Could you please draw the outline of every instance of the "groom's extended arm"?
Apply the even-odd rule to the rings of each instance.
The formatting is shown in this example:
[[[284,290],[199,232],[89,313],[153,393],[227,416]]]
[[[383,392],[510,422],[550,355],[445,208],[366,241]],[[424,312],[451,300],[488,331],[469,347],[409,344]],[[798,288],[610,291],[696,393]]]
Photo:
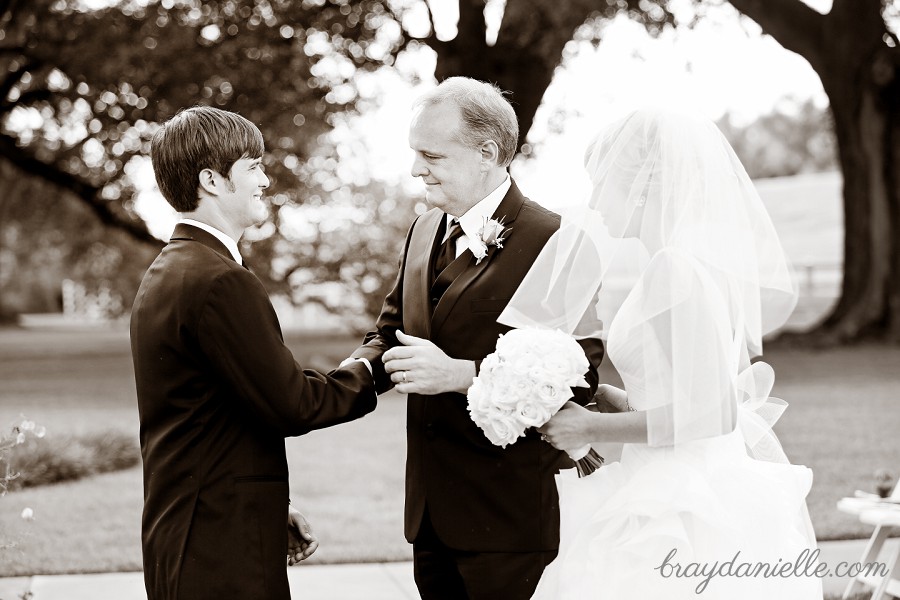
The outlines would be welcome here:
[[[393,286],[385,298],[381,312],[376,322],[376,329],[367,333],[361,346],[351,354],[351,358],[364,358],[368,360],[372,368],[377,391],[380,395],[393,387],[389,374],[385,370],[382,357],[389,349],[399,344],[395,333],[403,327],[402,307],[403,289],[403,278],[405,267],[406,257],[415,221],[410,228],[399,261],[398,272]]]
[[[286,436],[293,436],[356,419],[374,410],[377,401],[372,377],[365,364],[357,362],[327,374],[301,369],[284,343],[276,315],[260,282],[247,270],[233,269],[219,275],[207,293],[196,324],[197,340],[188,342],[199,345],[199,353],[215,372],[222,390],[231,395],[265,423]]]

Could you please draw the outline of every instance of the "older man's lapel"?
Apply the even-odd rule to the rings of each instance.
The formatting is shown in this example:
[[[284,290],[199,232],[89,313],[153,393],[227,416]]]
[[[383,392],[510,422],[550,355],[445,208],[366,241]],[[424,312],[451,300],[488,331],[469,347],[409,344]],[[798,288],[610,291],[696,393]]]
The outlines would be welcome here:
[[[428,339],[431,331],[430,274],[430,260],[436,236],[440,228],[444,213],[438,209],[432,209],[419,219],[413,230],[406,256],[403,278],[403,304],[402,308],[404,333],[418,337]]]
[[[436,306],[431,323],[431,331],[436,331],[444,322],[452,309],[468,287],[486,271],[494,255],[499,251],[504,251],[492,245],[487,251],[487,255],[477,266],[475,257],[467,250],[451,264],[445,272],[454,278]],[[513,181],[509,190],[491,218],[498,220],[503,219],[504,226],[511,229],[525,200],[523,196]],[[516,235],[513,231],[509,235]]]

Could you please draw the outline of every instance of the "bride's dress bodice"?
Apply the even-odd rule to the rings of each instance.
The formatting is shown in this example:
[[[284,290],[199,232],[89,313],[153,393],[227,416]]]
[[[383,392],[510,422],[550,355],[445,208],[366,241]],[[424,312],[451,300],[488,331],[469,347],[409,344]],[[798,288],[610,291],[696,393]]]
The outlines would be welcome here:
[[[726,281],[718,281],[704,266],[687,254],[675,249],[666,249],[656,254],[622,305],[610,326],[607,348],[609,357],[623,380],[631,408],[647,411],[650,446],[668,446],[730,433],[735,428],[737,409],[737,384],[742,353],[735,338],[735,309],[729,306],[723,288],[730,284]]]

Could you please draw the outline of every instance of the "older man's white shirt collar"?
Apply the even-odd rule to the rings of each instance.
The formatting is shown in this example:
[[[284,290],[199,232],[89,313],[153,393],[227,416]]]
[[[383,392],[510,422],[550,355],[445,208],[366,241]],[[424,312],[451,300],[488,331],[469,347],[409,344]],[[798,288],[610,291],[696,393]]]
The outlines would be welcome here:
[[[483,226],[485,218],[491,219],[495,212],[511,187],[511,180],[508,174],[505,179],[498,187],[459,218],[459,222],[464,234],[457,239],[456,256],[460,256],[469,246],[469,240],[478,240],[478,232]],[[448,223],[454,217],[447,215]]]
[[[202,222],[187,218],[182,218],[179,222],[199,228],[211,234],[224,244],[231,254],[233,258],[237,263],[242,265],[243,261],[238,249],[237,244],[234,239],[216,228]]]

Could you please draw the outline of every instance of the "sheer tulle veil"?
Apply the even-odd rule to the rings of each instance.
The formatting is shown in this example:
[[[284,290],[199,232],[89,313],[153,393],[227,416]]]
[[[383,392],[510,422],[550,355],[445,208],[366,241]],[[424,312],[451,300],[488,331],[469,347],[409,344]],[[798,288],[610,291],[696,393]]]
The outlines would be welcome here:
[[[798,299],[792,270],[767,211],[737,156],[713,122],[693,114],[656,109],[640,109],[605,127],[588,147],[583,160],[594,190],[580,205],[564,210],[560,230],[552,237],[498,320],[512,327],[550,327],[578,337],[608,338],[613,329],[625,336],[643,336],[641,372],[649,377],[629,400],[646,411],[667,406],[667,414],[650,423],[650,444],[691,440],[732,430],[735,415],[721,395],[733,395],[744,410],[740,423],[748,443],[762,457],[780,461],[783,456],[770,428],[784,404],[768,397],[772,377],[766,364],[751,367],[749,358],[762,354],[762,336],[785,323]],[[713,370],[722,376],[700,378],[698,370]],[[697,341],[703,332],[710,333],[703,348]]]

